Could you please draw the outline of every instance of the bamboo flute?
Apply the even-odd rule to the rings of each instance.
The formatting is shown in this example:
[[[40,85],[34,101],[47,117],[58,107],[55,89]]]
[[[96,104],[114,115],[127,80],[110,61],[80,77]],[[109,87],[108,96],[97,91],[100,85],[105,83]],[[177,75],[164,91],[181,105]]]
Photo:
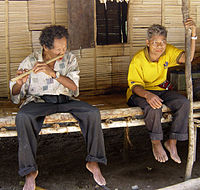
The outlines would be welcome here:
[[[22,78],[25,77],[25,76],[30,74],[33,70],[33,69],[30,70],[10,80],[13,82],[17,81],[17,80]],[[63,57],[65,55],[60,55],[56,57],[47,61],[47,62],[44,63],[47,64],[48,64],[52,62],[57,60],[58,59]]]

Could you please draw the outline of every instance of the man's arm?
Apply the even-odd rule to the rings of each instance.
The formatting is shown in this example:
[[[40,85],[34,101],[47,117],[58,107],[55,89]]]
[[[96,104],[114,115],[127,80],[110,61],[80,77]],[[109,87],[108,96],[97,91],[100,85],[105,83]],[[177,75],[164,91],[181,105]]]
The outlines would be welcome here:
[[[12,95],[14,96],[19,94],[24,83],[26,83],[27,79],[28,79],[28,75],[22,78],[17,80],[15,84],[13,85],[12,90]],[[22,73],[29,71],[27,69],[23,70],[22,69],[17,71],[17,75],[19,75],[24,74]]]
[[[137,85],[135,86],[134,86],[132,90],[133,90],[133,93],[137,94],[137,95],[146,99],[146,100],[150,105],[153,109],[157,109],[161,108],[163,100],[156,95],[152,93],[149,91],[145,90],[142,86]]]
[[[75,81],[73,81],[68,77],[61,75],[60,76],[60,77],[56,79],[59,83],[60,83],[65,87],[73,91],[76,91],[78,87],[76,85],[74,82]],[[51,75],[53,78],[56,78],[56,73],[54,70],[53,76]]]
[[[66,88],[67,88],[75,92],[76,90],[77,92],[78,87],[72,79],[70,79],[70,77],[59,74],[61,75],[57,78],[56,77],[56,71],[53,70],[50,66],[45,63],[41,62],[37,62],[33,68],[33,72],[37,73],[42,72],[43,72],[48,75],[50,76],[56,80]],[[77,67],[78,69],[78,66],[75,58],[74,63],[73,61],[69,64],[73,66],[72,67],[71,72],[78,72]]]
[[[185,27],[188,28],[190,28],[192,30],[191,35],[191,37],[196,37],[196,26],[192,19],[190,17],[185,23]],[[195,51],[196,41],[195,39],[191,39],[191,45],[190,49],[191,49],[190,55],[191,57],[191,61],[193,60]],[[183,53],[179,60],[179,63],[185,63],[185,58],[186,60],[185,56],[185,53]]]

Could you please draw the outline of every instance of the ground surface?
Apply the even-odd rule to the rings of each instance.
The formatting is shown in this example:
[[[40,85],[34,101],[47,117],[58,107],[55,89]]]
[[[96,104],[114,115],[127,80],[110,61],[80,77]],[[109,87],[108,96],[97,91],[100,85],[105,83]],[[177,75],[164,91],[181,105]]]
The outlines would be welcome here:
[[[107,185],[112,190],[131,190],[133,185],[137,185],[140,190],[152,190],[181,182],[183,181],[185,172],[187,153],[187,142],[182,142],[178,143],[179,154],[182,159],[182,164],[176,164],[170,159],[167,163],[162,164],[155,161],[151,151],[151,146],[147,132],[144,127],[132,127],[130,131],[133,148],[124,154],[123,149],[124,129],[112,129],[104,130],[105,143],[108,161],[108,166],[102,166],[101,164],[102,171],[107,181]],[[85,149],[84,140],[80,133],[71,133],[69,134],[43,135],[39,138],[37,162],[39,167],[39,175],[37,179],[37,185],[50,190],[91,190],[95,189],[95,184],[91,175],[85,168],[85,158],[86,154]],[[21,183],[25,180],[18,175],[17,146],[17,137],[12,137],[8,138],[0,138],[0,190],[18,190],[22,189]],[[192,178],[200,177],[200,152],[198,147],[197,160],[194,166]],[[164,131],[168,131],[168,126],[164,126]]]

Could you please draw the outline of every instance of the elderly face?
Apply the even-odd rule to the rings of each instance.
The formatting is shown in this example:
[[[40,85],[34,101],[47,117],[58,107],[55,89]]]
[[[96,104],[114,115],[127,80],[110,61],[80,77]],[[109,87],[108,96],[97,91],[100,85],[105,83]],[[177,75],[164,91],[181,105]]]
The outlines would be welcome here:
[[[154,55],[158,56],[160,57],[164,52],[166,48],[167,43],[166,38],[165,36],[159,35],[153,35],[151,39],[150,40],[146,40],[146,43],[149,48],[149,52],[151,56],[151,54]]]
[[[50,59],[54,58],[60,55],[62,55],[66,52],[67,48],[67,39],[64,37],[60,39],[54,39],[54,47],[52,49],[48,49],[48,48],[44,46],[44,49],[45,53],[48,57]]]

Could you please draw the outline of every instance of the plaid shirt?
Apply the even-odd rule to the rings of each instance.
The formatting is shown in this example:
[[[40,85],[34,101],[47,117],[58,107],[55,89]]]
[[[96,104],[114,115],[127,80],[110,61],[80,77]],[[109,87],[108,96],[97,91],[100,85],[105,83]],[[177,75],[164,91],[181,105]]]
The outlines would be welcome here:
[[[42,72],[35,74],[33,71],[29,76],[25,84],[22,86],[20,94],[12,96],[12,91],[13,85],[17,82],[14,82],[10,81],[11,100],[16,104],[20,103],[20,99],[26,98],[24,103],[23,104],[23,105],[27,103],[32,101],[37,102],[44,102],[40,97],[40,96],[45,95],[58,95],[62,94],[66,95],[70,97],[75,96],[75,97],[79,95],[79,88],[75,91],[73,91],[65,87],[56,80],[51,77],[43,72]],[[54,70],[60,72],[60,74],[69,78],[75,83],[77,87],[79,87],[79,69],[76,57],[70,52],[66,52],[62,60],[58,60],[56,61],[54,66]],[[21,62],[23,63],[20,64],[18,69],[28,69],[28,70],[32,69],[36,62],[43,62],[43,59],[42,54],[43,50],[42,49],[40,50],[35,52],[30,55]]]

